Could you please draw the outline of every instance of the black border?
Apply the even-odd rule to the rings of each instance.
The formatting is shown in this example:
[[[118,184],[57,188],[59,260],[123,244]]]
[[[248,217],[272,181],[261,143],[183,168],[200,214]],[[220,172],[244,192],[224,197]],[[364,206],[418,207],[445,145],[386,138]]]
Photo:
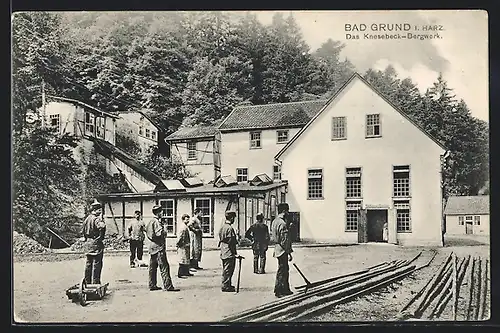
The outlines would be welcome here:
[[[489,68],[490,90],[490,152],[495,152],[494,144],[497,133],[494,129],[500,107],[500,83],[500,65],[498,61],[498,46],[496,42],[500,16],[490,1],[461,1],[445,2],[421,0],[413,3],[394,2],[380,1],[375,6],[372,2],[356,4],[352,1],[323,3],[318,1],[307,1],[307,7],[288,2],[282,5],[256,1],[241,3],[234,1],[203,2],[171,1],[166,2],[146,0],[137,1],[125,0],[115,2],[100,0],[72,1],[50,0],[12,0],[9,5],[10,12],[35,10],[40,11],[109,10],[227,10],[349,10],[428,9],[483,9],[488,11],[489,21]],[[36,328],[52,332],[59,329],[74,331],[99,328],[126,330],[138,328],[174,328],[176,332],[207,327],[207,329],[270,329],[274,331],[281,327],[286,330],[312,328],[338,331],[342,329],[381,329],[385,331],[392,329],[400,331],[404,328],[405,332],[430,328],[446,328],[455,330],[500,327],[499,302],[500,287],[494,283],[499,277],[496,259],[498,245],[494,240],[490,246],[492,267],[491,298],[491,321],[473,323],[447,322],[385,322],[286,324],[236,324],[224,325],[209,323],[170,324],[120,323],[94,324],[17,324],[13,324],[12,274],[14,269],[11,263],[11,290],[8,297],[4,294],[3,299],[9,299],[9,311],[8,316],[9,328],[26,331]],[[495,237],[500,228],[496,221],[497,212],[495,189],[497,184],[494,170],[496,154],[490,153],[491,219],[490,235]],[[11,227],[1,235],[11,235],[7,241],[1,243],[8,248],[2,253],[10,253],[12,259],[12,236]],[[11,209],[2,226],[12,227],[7,221],[11,221]],[[10,88],[7,93],[10,111]],[[9,47],[10,45],[10,19],[9,21]],[[3,142],[10,143],[11,137]],[[4,307],[3,314],[8,314]],[[10,75],[8,84],[10,86]]]

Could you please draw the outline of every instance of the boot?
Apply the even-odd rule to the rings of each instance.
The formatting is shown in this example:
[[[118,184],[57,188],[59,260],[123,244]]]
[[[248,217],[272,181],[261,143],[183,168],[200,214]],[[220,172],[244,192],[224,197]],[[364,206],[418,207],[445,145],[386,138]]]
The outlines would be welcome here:
[[[184,274],[185,268],[184,270],[184,265],[180,264],[179,263],[178,272],[178,278],[184,278]]]
[[[190,265],[186,265],[182,264],[183,270],[183,276],[194,276],[194,274],[190,273],[189,266]]]
[[[266,257],[264,256],[262,257],[260,257],[260,267],[259,274],[265,274]]]
[[[254,257],[253,265],[254,273],[255,274],[259,274],[258,266],[259,262],[259,261],[258,257]]]

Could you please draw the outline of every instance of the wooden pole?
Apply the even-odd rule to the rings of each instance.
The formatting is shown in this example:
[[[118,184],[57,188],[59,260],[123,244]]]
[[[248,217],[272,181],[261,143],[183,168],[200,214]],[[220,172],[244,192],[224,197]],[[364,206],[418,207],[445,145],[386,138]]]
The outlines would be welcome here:
[[[457,273],[458,275],[457,266],[457,258],[455,254],[454,256],[453,263],[452,284],[452,306],[453,320],[456,321],[457,313],[457,307],[456,309],[457,301]]]
[[[53,236],[51,234],[49,241],[49,243],[48,248],[51,249],[52,240]]]
[[[485,264],[484,265],[482,265],[481,273],[482,271],[481,278],[481,287],[479,301],[479,305],[478,316],[477,320],[483,320],[484,316],[485,310],[487,291],[487,273],[488,275],[487,269],[488,269],[487,265],[488,265],[486,260],[482,260],[481,262]]]
[[[474,257],[472,261],[470,272],[468,278],[468,283],[467,281],[468,287],[468,293],[466,305],[466,321],[470,320],[472,304],[474,284],[475,283],[474,278],[474,274],[476,263],[476,258]]]
[[[475,279],[477,282],[476,286],[477,284],[476,292],[474,300],[474,305],[473,320],[478,320],[481,294],[481,274],[482,269],[481,264],[482,261],[480,257],[478,257],[477,262],[476,278]]]

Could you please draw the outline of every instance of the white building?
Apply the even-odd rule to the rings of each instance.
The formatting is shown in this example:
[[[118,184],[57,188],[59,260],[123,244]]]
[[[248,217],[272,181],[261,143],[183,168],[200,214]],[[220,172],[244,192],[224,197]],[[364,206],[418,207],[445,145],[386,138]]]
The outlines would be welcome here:
[[[448,198],[445,210],[446,228],[446,235],[490,235],[490,199],[489,195],[483,195],[481,196],[451,196]]]
[[[170,153],[171,158],[184,164],[187,170],[200,179],[206,184],[221,175],[220,146],[221,141],[219,132],[216,127],[205,127],[200,126],[196,127],[185,127],[179,129],[165,138],[165,142],[169,145]]]
[[[326,102],[326,100],[313,100],[309,101],[276,104],[241,106],[235,107],[219,126],[221,134],[221,162],[223,175],[232,175],[240,182],[245,182],[253,179],[256,175],[264,173],[277,180],[281,179],[279,165],[275,164],[274,157],[277,152],[317,113]]]
[[[295,136],[276,154],[276,162],[281,164],[282,178],[288,181],[287,201],[290,205],[290,210],[300,214],[300,238],[348,243],[382,241],[385,222],[388,232],[388,242],[405,245],[442,245],[442,205],[441,166],[447,150],[383,96],[358,74],[354,74],[347,82]]]

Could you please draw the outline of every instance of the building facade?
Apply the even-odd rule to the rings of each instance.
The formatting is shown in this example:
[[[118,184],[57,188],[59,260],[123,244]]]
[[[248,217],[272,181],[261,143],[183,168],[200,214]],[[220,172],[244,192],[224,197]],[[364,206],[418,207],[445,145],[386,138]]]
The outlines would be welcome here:
[[[205,184],[215,179],[221,175],[221,170],[220,147],[221,141],[220,134],[216,127],[186,127],[180,129],[166,137],[165,141],[169,147],[171,158],[175,161],[182,163],[190,173],[202,180]]]
[[[483,195],[481,196],[452,196],[448,198],[445,210],[446,231],[446,235],[490,235],[490,214],[489,195]]]
[[[325,240],[340,243],[386,242],[404,245],[442,245],[442,204],[441,167],[446,149],[392,104],[359,75],[355,74],[348,81],[300,131],[276,155],[276,162],[281,164],[282,178],[287,180],[289,185],[287,197],[290,209],[300,215],[300,232],[303,239]]]
[[[240,182],[245,182],[251,180],[257,175],[264,173],[277,180],[281,179],[280,167],[275,162],[274,157],[279,150],[295,136],[298,132],[321,108],[327,100],[311,100],[313,101],[247,106],[238,106],[226,117],[219,127],[221,134],[221,160],[222,164],[221,173],[225,175],[232,175]]]

